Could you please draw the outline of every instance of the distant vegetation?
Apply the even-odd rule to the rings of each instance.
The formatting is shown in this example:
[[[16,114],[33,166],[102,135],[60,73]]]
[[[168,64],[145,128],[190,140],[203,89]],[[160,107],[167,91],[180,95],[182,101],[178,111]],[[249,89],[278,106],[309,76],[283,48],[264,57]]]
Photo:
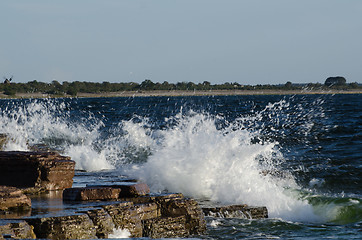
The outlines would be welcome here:
[[[30,81],[26,83],[17,83],[11,82],[12,77],[8,79],[6,77],[4,83],[0,83],[0,91],[7,95],[14,95],[17,93],[39,93],[63,96],[64,95],[68,95],[75,96],[79,93],[99,93],[112,92],[135,91],[146,91],[159,90],[164,91],[179,90],[188,91],[229,90],[327,90],[334,89],[339,90],[362,89],[362,85],[357,83],[346,83],[345,77],[331,77],[326,80],[324,84],[319,83],[297,84],[290,82],[278,85],[244,85],[236,82],[232,83],[228,82],[221,84],[212,84],[206,80],[205,82],[196,84],[192,82],[186,82],[170,83],[166,81],[162,83],[150,81],[148,78],[141,83],[128,82],[130,83],[118,83],[102,82],[102,83],[79,81],[69,82],[65,81],[61,83],[55,80],[50,83],[39,82],[36,80]]]

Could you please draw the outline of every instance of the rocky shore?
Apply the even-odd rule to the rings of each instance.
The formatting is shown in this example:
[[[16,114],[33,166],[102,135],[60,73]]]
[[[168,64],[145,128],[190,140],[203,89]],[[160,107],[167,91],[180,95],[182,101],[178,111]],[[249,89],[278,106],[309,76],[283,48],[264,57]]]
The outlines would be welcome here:
[[[245,205],[239,205],[202,208],[196,200],[184,197],[181,193],[173,193],[157,194],[151,193],[147,184],[133,180],[122,181],[107,185],[100,185],[90,184],[85,187],[72,187],[75,170],[75,162],[70,159],[55,152],[37,151],[0,151],[0,239],[15,238],[40,239],[86,239],[107,238],[117,230],[127,231],[129,237],[171,238],[205,234],[207,230],[205,216],[221,217],[256,218],[268,218],[268,213],[266,207],[252,207]],[[38,211],[32,204],[37,198],[48,197],[55,194],[57,198],[72,207],[61,210],[56,213]]]

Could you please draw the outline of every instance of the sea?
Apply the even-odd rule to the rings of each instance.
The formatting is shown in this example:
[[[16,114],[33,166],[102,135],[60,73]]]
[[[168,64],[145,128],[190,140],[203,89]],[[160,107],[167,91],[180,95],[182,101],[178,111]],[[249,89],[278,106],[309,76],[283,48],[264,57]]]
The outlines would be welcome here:
[[[302,95],[269,95],[146,97],[86,98],[27,99],[0,99],[0,132],[10,136],[4,150],[27,150],[33,145],[46,146],[72,158],[76,163],[77,172],[74,181],[74,186],[82,186],[89,183],[103,183],[126,177],[135,178],[147,183],[153,193],[170,192],[179,192],[198,201],[201,206],[239,204],[247,204],[251,206],[267,206],[270,218],[258,220],[227,217],[206,217],[207,232],[191,239],[362,239],[362,94],[306,94]],[[128,237],[121,231],[112,235],[113,238]]]

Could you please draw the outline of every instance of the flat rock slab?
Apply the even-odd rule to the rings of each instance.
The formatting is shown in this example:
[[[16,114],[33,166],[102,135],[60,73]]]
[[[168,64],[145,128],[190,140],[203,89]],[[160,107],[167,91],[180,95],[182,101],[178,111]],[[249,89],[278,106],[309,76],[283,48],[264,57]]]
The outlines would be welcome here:
[[[24,194],[21,190],[14,187],[4,186],[0,186],[0,211],[16,210],[20,209],[24,209],[31,208],[31,199]]]
[[[230,206],[214,207],[206,208],[202,208],[203,211],[206,216],[209,216],[225,218],[236,218],[253,219],[257,219],[268,218],[268,212],[266,207],[254,207],[246,205],[228,205]]]
[[[121,191],[121,189],[109,187],[82,187],[80,188],[68,188],[64,190],[63,195],[63,200],[74,201],[85,201],[104,200],[102,201],[109,200],[113,200],[118,199]]]
[[[130,198],[135,197],[148,195],[150,192],[149,186],[145,183],[135,182],[123,182],[125,183],[121,183],[106,185],[86,185],[89,187],[109,187],[121,189],[121,191],[119,197],[122,198]]]
[[[70,188],[72,186],[73,182],[75,163],[74,161],[70,160],[70,157],[62,156],[58,153],[54,152],[42,152],[20,151],[0,151],[0,185],[12,186],[20,188],[35,188],[47,190],[62,190],[66,188]]]

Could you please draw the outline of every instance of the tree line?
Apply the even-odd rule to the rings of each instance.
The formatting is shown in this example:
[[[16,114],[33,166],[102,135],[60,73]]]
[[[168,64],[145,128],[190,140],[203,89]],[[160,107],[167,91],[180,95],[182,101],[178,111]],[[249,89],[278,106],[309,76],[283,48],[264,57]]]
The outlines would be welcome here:
[[[186,82],[170,83],[166,81],[160,83],[146,79],[141,83],[130,82],[126,83],[113,83],[105,81],[101,83],[95,82],[77,81],[71,82],[65,81],[61,83],[55,80],[50,83],[46,83],[35,80],[24,83],[17,83],[11,82],[12,78],[8,79],[6,77],[4,83],[0,83],[0,91],[7,95],[14,95],[17,93],[39,93],[62,96],[63,95],[68,95],[75,96],[79,93],[99,93],[112,92],[135,91],[152,91],[156,90],[165,91],[179,90],[188,91],[230,90],[301,90],[305,89],[314,90],[321,90],[336,89],[340,90],[355,89],[362,89],[362,85],[357,83],[349,83],[348,85],[343,77],[333,77],[327,79],[324,84],[319,83],[299,84],[293,84],[291,81],[284,84],[274,85],[267,84],[265,85],[244,85],[236,82],[232,83],[228,82],[221,84],[212,84],[207,81],[200,83]]]

